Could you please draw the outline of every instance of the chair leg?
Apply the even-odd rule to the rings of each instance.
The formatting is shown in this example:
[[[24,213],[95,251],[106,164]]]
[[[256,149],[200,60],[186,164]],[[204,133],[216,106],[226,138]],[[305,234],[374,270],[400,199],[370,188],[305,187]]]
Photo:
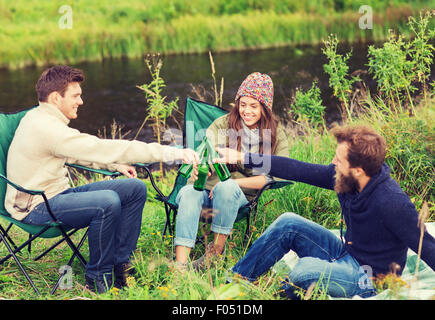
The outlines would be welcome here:
[[[48,253],[55,248],[61,243],[66,240],[64,239],[66,238],[62,238],[54,244],[49,248],[45,250],[45,251],[35,258],[33,259],[36,261],[40,259],[46,255]],[[79,230],[81,229],[76,229],[74,230],[67,235],[71,236]]]
[[[9,235],[8,233],[11,228],[13,225],[13,223],[10,223],[6,230],[0,225],[0,232],[2,232],[4,236],[8,239],[9,243],[13,246],[16,251],[17,247],[15,243]],[[1,243],[1,239],[0,241]]]
[[[28,246],[28,244],[37,238],[49,228],[49,226],[47,226],[47,227],[40,230],[37,234],[33,235],[25,242],[18,247],[15,248],[11,253],[0,260],[0,265],[11,257],[12,255],[13,254],[21,252],[21,250],[27,246]]]
[[[66,268],[65,270],[60,276],[58,280],[51,290],[50,294],[54,294],[63,278],[65,276],[67,272]],[[80,250],[87,237],[88,233],[88,228],[80,241],[77,247],[77,250]],[[71,266],[73,261],[76,256],[76,255],[75,251],[66,265]],[[83,260],[82,262],[79,258],[79,260],[83,265]],[[85,263],[83,266],[85,267]]]
[[[166,220],[162,236],[164,237],[165,236],[167,231],[169,230],[169,234],[172,234],[171,231],[170,211],[170,209],[166,203],[165,202],[165,206]]]
[[[33,242],[29,241],[28,248],[29,255],[31,252],[31,243]],[[28,238],[29,240],[33,237],[32,236],[30,233]]]
[[[86,261],[77,248],[68,235],[63,229],[62,226],[59,226],[63,235],[65,239],[65,240],[73,252],[75,254],[82,264],[82,265],[86,265],[87,263]],[[87,229],[85,234],[87,237],[87,231],[88,231]]]
[[[172,235],[174,234],[175,219],[176,215],[176,210],[172,208],[168,205],[165,203],[166,220],[163,232],[163,237],[165,236],[167,231],[169,231],[169,234]],[[172,223],[171,220],[171,212],[172,214]]]
[[[0,232],[0,236],[5,245],[13,258],[29,283],[37,294],[40,295],[40,293],[33,282],[30,278],[28,274],[25,270],[23,266],[17,257],[9,244],[4,237],[2,232]]]
[[[171,235],[173,235],[175,231],[175,226],[177,211],[177,209],[172,209],[172,222],[171,231]]]

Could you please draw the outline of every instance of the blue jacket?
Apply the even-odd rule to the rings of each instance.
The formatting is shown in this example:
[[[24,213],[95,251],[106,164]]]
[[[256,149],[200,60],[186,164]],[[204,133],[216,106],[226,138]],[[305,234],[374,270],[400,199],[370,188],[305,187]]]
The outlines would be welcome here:
[[[390,176],[390,168],[384,163],[380,171],[374,176],[370,180],[361,192],[352,194],[348,193],[337,194],[346,226],[345,243],[348,252],[362,265],[371,266],[374,276],[381,274],[386,274],[391,271],[390,267],[394,262],[401,267],[395,272],[400,275],[406,263],[406,258],[408,247],[417,253],[420,237],[420,230],[418,226],[418,214],[412,202],[399,186]],[[311,164],[284,157],[266,155],[246,154],[245,159],[245,166],[261,168],[264,163],[269,163],[265,167],[270,168],[270,175],[281,178],[305,183],[328,189],[333,189],[335,184],[335,168],[334,164],[326,165]],[[421,258],[435,271],[435,240],[426,230],[423,239]]]

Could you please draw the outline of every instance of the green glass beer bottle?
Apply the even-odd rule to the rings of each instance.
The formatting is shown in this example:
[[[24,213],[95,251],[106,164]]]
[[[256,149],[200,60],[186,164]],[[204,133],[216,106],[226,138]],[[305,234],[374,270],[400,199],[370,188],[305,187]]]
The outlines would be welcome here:
[[[199,164],[198,169],[198,173],[197,180],[195,181],[193,186],[195,190],[200,191],[204,191],[205,187],[207,181],[209,169],[208,160],[208,155],[207,148],[205,148],[202,154],[200,166]]]
[[[223,163],[214,163],[213,166],[218,176],[221,181],[225,181],[229,179],[231,176],[231,175],[227,166]]]
[[[224,181],[228,180],[231,176],[231,175],[228,168],[225,163],[213,163],[213,166],[220,180],[220,181]],[[211,161],[216,158],[219,158],[219,155],[217,151],[212,147],[210,143],[208,143],[209,156],[210,156]]]
[[[179,174],[186,178],[189,178],[193,168],[193,164],[187,164],[187,163],[181,165],[178,171]],[[205,137],[202,141],[200,145],[197,147],[195,151],[200,155],[203,153],[204,148],[208,147],[207,146],[207,137]]]

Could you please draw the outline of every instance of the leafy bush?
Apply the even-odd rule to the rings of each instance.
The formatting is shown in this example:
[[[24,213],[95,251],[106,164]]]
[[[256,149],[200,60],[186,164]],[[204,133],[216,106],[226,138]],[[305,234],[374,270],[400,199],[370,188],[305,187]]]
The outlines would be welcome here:
[[[291,112],[295,113],[298,117],[300,121],[304,122],[307,121],[315,127],[320,127],[326,128],[324,116],[325,107],[320,96],[320,90],[317,86],[317,82],[313,82],[312,87],[304,93],[301,89],[296,89],[295,99],[294,103],[290,106]]]
[[[426,97],[426,82],[429,78],[431,73],[430,66],[433,61],[433,54],[435,49],[431,43],[435,36],[435,30],[429,28],[430,19],[434,16],[429,10],[424,13],[422,11],[418,20],[413,17],[409,17],[408,27],[412,31],[413,39],[405,42],[403,35],[396,36],[391,30],[389,40],[383,44],[382,48],[375,48],[373,45],[369,46],[368,54],[369,62],[369,72],[373,74],[374,78],[378,83],[378,89],[385,99],[389,100],[390,107],[394,109],[402,108],[402,102],[407,101],[413,110],[414,106],[411,94],[417,91],[416,83],[421,83]]]
[[[352,91],[352,84],[359,79],[356,77],[352,77],[348,80],[348,73],[349,69],[347,62],[351,55],[351,52],[344,55],[337,53],[337,50],[339,41],[336,35],[331,34],[328,38],[328,40],[323,42],[325,46],[322,50],[329,62],[323,65],[324,70],[329,76],[329,82],[330,86],[333,90],[333,94],[338,98],[341,104],[341,112],[343,117],[352,120],[351,112],[349,109],[349,96]]]
[[[408,45],[403,41],[403,37],[399,35],[397,38],[392,32],[389,39],[381,48],[375,48],[373,45],[369,46],[369,64],[368,62],[369,71],[377,82],[379,91],[384,97],[390,101],[390,105],[394,106],[396,102],[401,108],[401,103],[403,100],[403,92],[406,92],[410,103],[413,103],[409,94],[417,89],[412,85],[412,81],[415,77],[413,69],[413,62],[407,59]]]

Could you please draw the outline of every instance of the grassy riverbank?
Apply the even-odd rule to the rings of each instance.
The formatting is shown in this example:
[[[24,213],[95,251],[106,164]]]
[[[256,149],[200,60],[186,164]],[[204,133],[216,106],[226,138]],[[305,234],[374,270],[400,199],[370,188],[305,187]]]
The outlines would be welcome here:
[[[139,57],[148,52],[173,53],[189,53],[193,52],[239,50],[249,48],[259,48],[297,44],[318,44],[331,33],[337,34],[341,40],[350,42],[387,39],[388,29],[393,28],[400,33],[408,35],[405,27],[408,16],[415,14],[421,9],[434,8],[434,0],[409,2],[400,0],[388,1],[325,1],[317,0],[305,1],[287,0],[283,1],[271,0],[258,3],[250,0],[214,1],[153,0],[145,1],[136,0],[123,3],[116,1],[43,1],[31,2],[24,0],[18,0],[13,2],[2,0],[0,4],[0,67],[17,68],[29,65],[40,65],[56,63],[76,63],[82,61],[93,61],[116,57]],[[359,28],[359,20],[366,12],[358,13],[360,5],[370,5],[373,13],[373,28],[364,30]],[[64,5],[69,5],[70,11],[58,11]],[[62,30],[62,26],[71,27]]]

